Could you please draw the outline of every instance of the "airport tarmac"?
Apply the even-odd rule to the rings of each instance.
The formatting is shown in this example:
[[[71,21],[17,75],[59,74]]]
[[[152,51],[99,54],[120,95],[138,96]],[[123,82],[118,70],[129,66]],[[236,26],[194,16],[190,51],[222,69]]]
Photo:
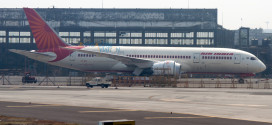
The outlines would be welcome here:
[[[0,88],[0,115],[7,115],[21,117],[32,117],[41,118],[47,120],[52,120],[79,123],[80,124],[96,124],[101,120],[131,119],[136,121],[136,124],[147,124],[166,125],[164,124],[178,125],[182,124],[189,125],[196,125],[207,124],[211,125],[224,124],[265,125],[272,124],[272,102],[271,97],[272,93],[272,89],[245,89],[213,88],[155,88],[133,87],[119,87],[119,89],[110,88],[106,89],[97,88],[87,89],[84,87],[69,87],[63,86],[59,88],[55,86],[25,86],[3,85]]]

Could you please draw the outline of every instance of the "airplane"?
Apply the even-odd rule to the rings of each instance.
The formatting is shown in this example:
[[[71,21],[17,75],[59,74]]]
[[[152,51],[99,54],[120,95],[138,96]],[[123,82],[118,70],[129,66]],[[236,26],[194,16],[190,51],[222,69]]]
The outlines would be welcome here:
[[[167,75],[178,76],[183,73],[188,73],[192,74],[196,73],[227,74],[231,74],[240,75],[241,77],[248,76],[254,76],[254,74],[264,71],[266,67],[262,61],[252,54],[248,52],[236,49],[224,48],[214,48],[192,47],[148,47],[140,46],[142,47],[128,46],[101,46],[97,45],[93,46],[73,46],[66,43],[61,38],[44,20],[34,9],[28,8],[23,8],[36,43],[38,50],[27,51],[23,50],[10,49],[10,51],[27,57],[36,60],[53,65],[67,68],[87,72],[128,72],[137,75]],[[241,79],[243,83],[243,79]]]

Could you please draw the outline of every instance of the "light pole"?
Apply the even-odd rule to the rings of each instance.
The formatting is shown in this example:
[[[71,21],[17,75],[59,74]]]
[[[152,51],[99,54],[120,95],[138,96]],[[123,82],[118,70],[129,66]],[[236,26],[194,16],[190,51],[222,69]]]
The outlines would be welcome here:
[[[190,0],[188,0],[188,10],[189,8],[189,4]]]

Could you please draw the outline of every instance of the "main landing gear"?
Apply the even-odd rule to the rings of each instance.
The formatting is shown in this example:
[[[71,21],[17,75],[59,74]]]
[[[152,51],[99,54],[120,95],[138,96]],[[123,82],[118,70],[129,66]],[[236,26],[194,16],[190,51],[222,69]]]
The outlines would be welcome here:
[[[247,73],[245,74],[240,74],[240,78],[239,76],[240,80],[239,78],[238,83],[242,84],[245,83],[244,77],[245,78],[246,77],[250,77],[250,78],[254,76],[256,74],[251,73]],[[246,82],[247,82],[247,81],[246,80]]]
[[[244,83],[244,79],[242,78],[241,77],[238,81],[238,83],[243,84]]]

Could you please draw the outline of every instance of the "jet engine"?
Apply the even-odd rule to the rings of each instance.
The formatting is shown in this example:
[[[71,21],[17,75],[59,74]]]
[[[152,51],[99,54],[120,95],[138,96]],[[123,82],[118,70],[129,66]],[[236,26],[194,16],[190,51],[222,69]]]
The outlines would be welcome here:
[[[177,63],[174,61],[163,61],[155,63],[154,63],[152,67],[153,75],[171,75],[178,76],[181,72],[181,64]]]

